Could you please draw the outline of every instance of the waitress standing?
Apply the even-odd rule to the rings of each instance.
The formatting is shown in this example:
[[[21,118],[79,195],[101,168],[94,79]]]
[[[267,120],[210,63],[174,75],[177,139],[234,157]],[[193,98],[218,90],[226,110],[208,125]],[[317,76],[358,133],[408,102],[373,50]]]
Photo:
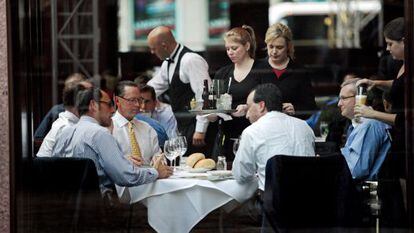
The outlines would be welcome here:
[[[214,79],[223,80],[227,87],[227,91],[232,97],[232,109],[236,109],[240,105],[245,104],[248,95],[261,81],[257,67],[257,63],[254,59],[255,57],[256,43],[254,31],[252,27],[245,25],[241,27],[236,27],[228,31],[224,37],[226,51],[227,55],[232,62],[232,64],[223,67],[216,72]],[[228,161],[232,161],[234,157],[232,150],[233,143],[229,138],[238,138],[246,127],[250,125],[249,121],[244,116],[237,115],[233,115],[233,120],[223,122],[222,126],[222,130],[224,137],[224,143],[222,153],[226,155]],[[208,121],[216,121],[218,117],[210,117]],[[204,137],[204,133],[198,133],[198,136]]]
[[[294,61],[294,47],[292,41],[292,33],[288,26],[280,23],[277,23],[270,26],[267,31],[265,37],[265,41],[267,48],[268,57],[264,59],[259,60],[258,64],[258,68],[264,72],[262,83],[273,83],[278,86],[282,93],[283,111],[288,114],[304,119],[310,116],[312,111],[316,110],[315,96],[312,89],[310,77],[306,73],[305,69]]]

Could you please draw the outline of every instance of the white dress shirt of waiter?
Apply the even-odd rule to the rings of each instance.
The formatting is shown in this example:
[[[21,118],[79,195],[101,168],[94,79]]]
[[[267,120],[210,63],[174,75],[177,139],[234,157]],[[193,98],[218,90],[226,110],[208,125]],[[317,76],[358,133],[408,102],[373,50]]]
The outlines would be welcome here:
[[[177,61],[176,61],[185,46],[177,43],[170,29],[164,26],[159,26],[151,31],[148,36],[147,40],[151,53],[156,55],[161,60],[163,60],[160,71],[148,82],[148,85],[154,87],[157,97],[169,89],[176,67]],[[206,78],[210,86],[211,80],[208,71],[208,64],[205,59],[196,53],[190,52],[186,52],[182,57],[180,61],[179,74],[179,78],[182,83],[187,84],[189,83],[197,101],[202,101],[203,83]],[[195,131],[198,132],[205,132],[208,125],[208,120],[202,118],[197,116],[197,123]],[[204,138],[193,138],[193,144],[198,145],[204,145]],[[169,65],[167,60],[173,60],[174,62]]]
[[[113,129],[112,134],[120,145],[124,155],[131,155],[132,153],[131,145],[129,135],[128,123],[131,122],[133,126],[134,134],[140,150],[144,165],[150,165],[151,162],[154,155],[162,154],[161,152],[158,141],[157,135],[154,129],[145,122],[138,120],[133,117],[140,112],[141,97],[138,85],[131,81],[120,81],[115,89],[114,100],[117,107],[117,111],[112,118],[113,122]]]
[[[43,140],[36,157],[52,157],[52,150],[56,142],[56,139],[59,138],[63,130],[64,129],[75,124],[79,121],[79,114],[75,106],[75,99],[77,92],[86,88],[91,88],[92,86],[88,83],[80,80],[78,81],[74,81],[64,86],[62,97],[65,110],[64,112],[59,113],[58,118],[54,121],[50,130],[47,134]]]
[[[115,111],[111,100],[108,94],[96,88],[80,91],[77,96],[77,107],[81,117],[78,123],[65,129],[60,137],[57,141],[51,156],[62,157],[67,157],[71,156],[92,159],[95,164],[99,178],[102,192],[106,192],[107,190],[111,190],[114,184],[122,186],[134,186],[152,182],[159,178],[166,178],[172,174],[172,169],[161,164],[157,169],[151,168],[142,168],[138,166],[136,161],[128,160],[123,154],[119,145],[106,127],[109,127],[112,123],[111,117]]]
[[[311,156],[315,156],[315,137],[313,132],[306,122],[297,118],[288,115],[282,112],[282,104],[281,93],[278,87],[273,84],[260,84],[252,91],[247,98],[247,117],[252,124],[243,131],[240,142],[240,145],[233,162],[232,172],[236,180],[241,183],[249,181],[255,177],[257,172],[259,183],[259,189],[264,190],[266,164],[268,159],[276,155]]]

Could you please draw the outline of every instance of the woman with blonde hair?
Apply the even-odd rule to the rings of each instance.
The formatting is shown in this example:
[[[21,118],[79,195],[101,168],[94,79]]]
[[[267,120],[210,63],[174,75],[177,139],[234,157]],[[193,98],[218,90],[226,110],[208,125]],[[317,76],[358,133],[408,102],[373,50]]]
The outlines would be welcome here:
[[[297,64],[294,60],[294,46],[292,42],[292,33],[288,26],[281,23],[277,23],[270,26],[266,32],[265,39],[268,57],[259,61],[258,67],[262,69],[264,73],[262,80],[263,83],[271,82],[278,86],[282,93],[283,97],[283,111],[288,114],[296,116],[301,118],[305,118],[310,115],[309,111],[316,110],[316,105],[310,78],[304,68]]]
[[[216,73],[213,79],[220,80],[224,80],[228,94],[232,95],[232,109],[235,109],[239,106],[245,105],[247,97],[251,90],[257,86],[261,81],[258,74],[257,63],[255,60],[256,42],[255,35],[253,28],[244,24],[242,27],[235,27],[225,33],[224,37],[226,53],[232,64],[220,68]],[[223,132],[225,136],[224,149],[223,153],[227,155],[227,160],[231,161],[234,157],[229,155],[231,155],[232,142],[229,138],[238,138],[243,130],[251,123],[243,116],[235,114],[233,116],[233,120],[223,122]],[[195,137],[199,136],[204,138],[204,133],[195,133]],[[216,121],[218,117],[210,117],[209,121]]]

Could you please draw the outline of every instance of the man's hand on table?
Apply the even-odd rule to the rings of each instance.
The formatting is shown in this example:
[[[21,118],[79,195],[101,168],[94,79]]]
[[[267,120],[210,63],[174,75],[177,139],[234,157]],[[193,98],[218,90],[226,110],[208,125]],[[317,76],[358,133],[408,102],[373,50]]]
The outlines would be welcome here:
[[[193,145],[196,146],[204,146],[205,144],[205,133],[197,132],[196,131],[193,135]]]
[[[167,178],[173,174],[173,168],[168,166],[164,164],[164,154],[161,154],[156,158],[153,166],[158,172],[158,179],[160,179]]]

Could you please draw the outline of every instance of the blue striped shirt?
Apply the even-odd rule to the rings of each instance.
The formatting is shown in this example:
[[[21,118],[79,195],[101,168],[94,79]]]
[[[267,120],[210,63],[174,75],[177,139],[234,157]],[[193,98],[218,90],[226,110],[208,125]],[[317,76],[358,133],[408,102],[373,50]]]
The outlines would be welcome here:
[[[76,125],[66,128],[58,139],[52,153],[52,156],[63,157],[75,157],[88,158],[94,161],[100,181],[102,192],[116,184],[122,186],[133,186],[152,182],[156,180],[158,176],[157,170],[153,168],[141,168],[134,165],[129,160],[125,158],[117,142],[107,129],[99,125],[95,118],[83,115]]]

